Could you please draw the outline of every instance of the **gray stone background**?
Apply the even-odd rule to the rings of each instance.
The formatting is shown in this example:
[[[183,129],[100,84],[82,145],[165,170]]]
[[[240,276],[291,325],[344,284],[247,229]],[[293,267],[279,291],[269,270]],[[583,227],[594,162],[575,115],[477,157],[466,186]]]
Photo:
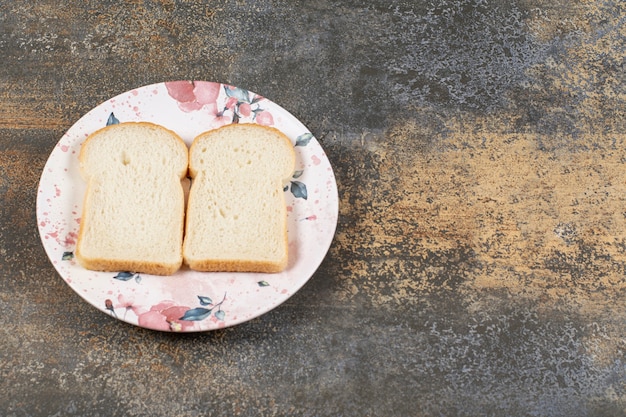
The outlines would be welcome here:
[[[0,1],[0,245],[0,416],[438,416],[626,416],[626,235],[625,118],[626,6],[619,0],[271,1],[5,1]],[[336,237],[326,259],[307,285],[279,308],[245,324],[219,331],[184,335],[153,332],[122,323],[84,303],[57,275],[41,247],[35,216],[36,187],[46,159],[60,137],[83,114],[110,97],[142,85],[181,78],[230,83],[261,94],[290,111],[314,133],[334,166],[340,198],[340,214]]]

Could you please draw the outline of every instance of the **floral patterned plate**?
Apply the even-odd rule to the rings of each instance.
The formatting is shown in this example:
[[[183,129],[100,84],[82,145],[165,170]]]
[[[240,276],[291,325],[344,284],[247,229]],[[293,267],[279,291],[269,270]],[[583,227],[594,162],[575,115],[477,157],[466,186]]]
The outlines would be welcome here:
[[[37,197],[37,218],[40,235],[46,252],[55,268],[68,285],[89,303],[107,314],[129,323],[154,330],[190,332],[212,330],[242,323],[269,311],[288,299],[307,282],[319,266],[328,251],[335,232],[338,214],[338,199],[335,178],[330,164],[322,148],[310,132],[295,117],[271,101],[244,89],[218,83],[199,81],[175,81],[145,86],[119,95],[99,105],[76,122],[60,140],[50,155],[41,177]],[[75,261],[74,252],[80,219],[85,185],[79,173],[78,156],[81,144],[89,134],[106,125],[125,121],[151,121],[177,132],[189,146],[198,133],[230,123],[254,123],[273,126],[284,132],[292,141],[296,154],[296,170],[285,190],[288,218],[289,262],[286,270],[276,274],[242,273],[202,273],[183,268],[171,276],[156,276],[129,271],[97,272],[84,269]]]

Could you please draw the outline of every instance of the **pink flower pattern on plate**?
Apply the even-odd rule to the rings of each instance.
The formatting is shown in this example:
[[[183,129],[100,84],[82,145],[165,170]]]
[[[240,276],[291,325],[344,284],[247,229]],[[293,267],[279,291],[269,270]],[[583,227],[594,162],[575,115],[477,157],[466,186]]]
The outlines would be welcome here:
[[[186,112],[199,110],[206,106],[217,109],[217,101],[220,91],[220,85],[212,82],[198,81],[174,81],[172,82],[166,82],[165,85],[169,95],[177,101],[180,109]]]
[[[164,83],[169,95],[177,102],[180,109],[185,112],[191,112],[206,109],[216,120],[218,125],[230,123],[239,123],[239,121],[251,121],[261,125],[270,126],[275,123],[271,112],[261,107],[261,103],[265,98],[242,88],[210,82],[200,81],[175,81]],[[219,111],[218,101],[222,87],[225,93],[226,100]]]
[[[118,297],[118,304],[114,304],[111,299],[105,299],[105,309],[109,311],[112,316],[126,321],[128,312],[131,311],[136,316],[138,325],[147,328],[165,331],[188,331],[196,329],[196,323],[208,319],[216,322],[223,321],[226,315],[225,311],[221,307],[226,300],[226,293],[221,302],[215,303],[207,296],[198,296],[200,307],[192,308],[185,306],[179,305],[175,302],[170,300],[165,300],[148,308],[135,304],[133,299],[128,297],[121,293]],[[123,317],[118,316],[117,309],[123,309]]]

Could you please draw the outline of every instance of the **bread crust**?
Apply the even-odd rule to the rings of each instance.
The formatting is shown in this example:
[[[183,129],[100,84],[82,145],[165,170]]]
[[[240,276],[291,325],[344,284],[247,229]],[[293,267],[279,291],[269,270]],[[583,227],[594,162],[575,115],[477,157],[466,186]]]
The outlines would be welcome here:
[[[252,126],[256,129],[262,130],[266,130],[266,132],[270,133],[282,138],[288,146],[291,151],[293,160],[295,161],[295,151],[290,139],[281,131],[278,129],[273,127],[249,123],[244,123],[240,124],[231,124],[222,126],[216,129],[209,130],[201,133],[195,137],[189,149],[189,169],[188,175],[192,178],[196,177],[197,173],[197,169],[191,164],[192,158],[198,143],[204,136],[211,135],[217,132],[227,130],[235,130],[240,129],[242,125],[247,127]],[[286,173],[286,177],[292,174],[292,172]]]
[[[168,132],[182,145],[189,151],[185,142],[177,133],[170,129],[152,122],[142,121],[137,121],[135,122],[126,122],[105,126],[89,134],[81,146],[78,157],[79,161],[79,166],[82,176],[87,176],[84,171],[85,155],[88,147],[88,143],[94,138],[105,131],[117,128],[118,126],[131,125],[150,128],[156,128]],[[182,179],[188,175],[188,169],[179,177]],[[88,178],[84,179],[88,181]]]
[[[127,260],[116,260],[97,258],[86,258],[81,256],[79,250],[75,254],[81,266],[87,269],[96,271],[115,272],[125,271],[163,276],[172,275],[179,270],[183,261],[171,264],[146,262]]]
[[[190,269],[203,272],[248,272],[271,273],[277,273],[282,271],[287,267],[288,259],[288,255],[286,254],[285,258],[279,263],[271,262],[236,260],[227,260],[209,259],[193,261],[185,260]]]

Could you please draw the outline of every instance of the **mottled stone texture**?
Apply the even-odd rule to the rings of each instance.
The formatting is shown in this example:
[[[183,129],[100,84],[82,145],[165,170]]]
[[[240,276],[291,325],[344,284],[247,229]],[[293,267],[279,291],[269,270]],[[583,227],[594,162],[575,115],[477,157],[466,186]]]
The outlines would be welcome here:
[[[0,2],[0,267],[2,271],[0,293],[0,416],[283,416],[626,416],[626,39],[626,9],[622,0],[264,1],[93,1],[69,2],[5,0]],[[209,333],[188,335],[158,333],[123,324],[87,305],[57,276],[40,245],[35,216],[36,186],[46,158],[58,139],[83,113],[110,97],[137,86],[174,79],[197,79],[225,82],[250,89],[282,105],[305,123],[325,148],[336,172],[341,210],[335,242],[320,269],[301,291],[274,311],[241,326]]]

